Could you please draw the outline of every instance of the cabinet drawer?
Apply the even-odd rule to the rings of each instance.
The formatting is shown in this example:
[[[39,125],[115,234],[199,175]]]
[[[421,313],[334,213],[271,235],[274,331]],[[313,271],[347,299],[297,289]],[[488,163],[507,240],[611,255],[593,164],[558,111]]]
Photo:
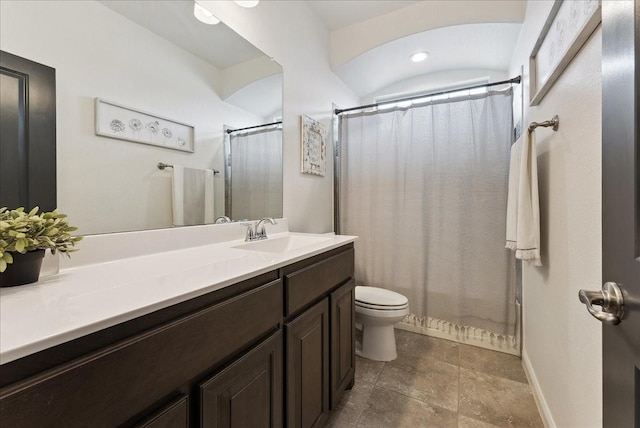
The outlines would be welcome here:
[[[353,276],[354,266],[354,251],[352,247],[342,252],[313,264],[307,267],[284,276],[285,292],[285,316],[291,315],[321,297],[325,295],[332,289],[339,285]]]
[[[80,427],[112,427],[120,425],[175,391],[176,386],[186,384],[279,326],[282,310],[282,285],[280,279],[169,323],[48,371],[36,377],[0,390],[0,412],[3,426],[24,428],[49,426]]]

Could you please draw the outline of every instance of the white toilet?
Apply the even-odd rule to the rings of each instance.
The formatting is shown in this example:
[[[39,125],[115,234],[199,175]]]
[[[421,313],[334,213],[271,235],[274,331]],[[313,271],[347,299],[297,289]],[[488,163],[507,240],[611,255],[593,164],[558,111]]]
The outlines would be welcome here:
[[[369,359],[380,361],[391,361],[397,358],[395,337],[393,325],[401,321],[409,313],[408,300],[404,295],[389,290],[368,286],[355,286],[355,301],[356,323],[362,325],[362,335],[361,346],[356,348],[356,354]]]

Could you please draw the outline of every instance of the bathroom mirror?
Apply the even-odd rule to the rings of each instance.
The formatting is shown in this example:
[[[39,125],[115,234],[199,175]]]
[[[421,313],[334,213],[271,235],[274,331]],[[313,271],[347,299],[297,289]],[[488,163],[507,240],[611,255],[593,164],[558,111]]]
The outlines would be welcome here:
[[[78,226],[81,234],[96,234],[172,227],[172,168],[159,170],[158,163],[219,171],[213,178],[214,217],[225,215],[225,206],[234,201],[225,201],[225,179],[243,180],[240,167],[228,178],[229,166],[224,153],[225,136],[224,127],[238,129],[279,121],[282,115],[282,67],[222,23],[215,25],[204,24],[194,18],[194,2],[186,0],[153,2],[116,0],[71,2],[54,0],[46,2],[0,2],[0,49],[56,69],[58,209],[68,215],[71,223]],[[95,103],[97,98],[167,121],[193,128],[193,152],[96,135]],[[279,180],[268,180],[280,207],[254,207],[251,217],[282,216],[282,172],[280,167]],[[244,194],[263,193],[264,188],[244,188]],[[252,156],[252,148],[247,148],[247,156]]]

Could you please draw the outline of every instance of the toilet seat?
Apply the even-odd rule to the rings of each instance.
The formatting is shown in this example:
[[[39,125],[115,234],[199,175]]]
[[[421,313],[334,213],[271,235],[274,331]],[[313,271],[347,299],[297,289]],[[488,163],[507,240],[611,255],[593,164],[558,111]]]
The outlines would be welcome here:
[[[408,303],[403,305],[393,306],[395,305],[378,305],[370,304],[362,302],[356,300],[355,305],[359,307],[364,308],[383,311],[392,310],[400,310],[408,308]]]
[[[355,305],[365,308],[379,310],[401,310],[408,307],[408,301],[407,297],[393,291],[375,287],[367,286],[355,286]]]

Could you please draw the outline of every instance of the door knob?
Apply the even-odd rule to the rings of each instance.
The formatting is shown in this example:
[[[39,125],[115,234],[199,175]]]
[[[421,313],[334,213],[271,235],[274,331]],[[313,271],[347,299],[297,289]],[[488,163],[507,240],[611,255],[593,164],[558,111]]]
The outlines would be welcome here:
[[[616,325],[620,323],[624,314],[624,300],[623,295],[618,285],[614,282],[606,282],[603,286],[601,291],[593,291],[579,290],[579,300],[585,304],[589,313],[594,317],[602,322],[607,324]],[[595,309],[594,305],[602,307],[602,310]]]

